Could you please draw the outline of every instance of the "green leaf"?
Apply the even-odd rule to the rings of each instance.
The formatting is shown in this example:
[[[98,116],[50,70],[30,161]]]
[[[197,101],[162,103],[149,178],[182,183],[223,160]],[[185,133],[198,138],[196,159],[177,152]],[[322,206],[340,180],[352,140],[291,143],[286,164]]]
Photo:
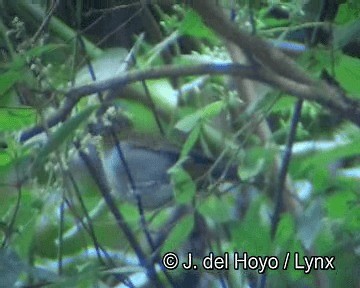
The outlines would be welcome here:
[[[198,140],[201,130],[201,125],[196,125],[187,138],[186,142],[184,144],[181,151],[180,158],[181,159],[185,158],[190,152],[195,145]]]
[[[304,160],[301,165],[298,169],[302,171],[308,171],[316,169],[325,170],[323,169],[328,169],[328,165],[338,160],[346,157],[350,157],[354,156],[359,155],[360,151],[360,139],[354,139],[351,143],[337,147],[334,149],[323,151],[305,159]]]
[[[252,163],[252,165],[246,165],[242,166],[239,170],[239,175],[241,180],[246,181],[254,177],[260,173],[263,169],[264,164],[264,160],[262,159],[258,159],[258,161]]]
[[[4,94],[11,88],[12,88],[15,83],[24,78],[24,74],[23,69],[27,63],[27,59],[38,56],[46,52],[50,52],[65,45],[53,44],[47,44],[49,45],[39,46],[35,47],[27,51],[23,54],[17,54],[13,60],[13,61],[8,64],[4,65],[5,69],[8,69],[8,71],[2,73],[0,79],[0,96]]]
[[[264,198],[259,198],[258,200],[252,201],[244,220],[240,223],[236,223],[236,226],[232,230],[232,234],[233,244],[235,247],[235,249],[240,249],[246,252],[250,255],[263,256],[269,255],[269,250],[271,246],[270,227],[269,222],[264,219],[263,213],[266,213],[263,208],[264,208]]]
[[[3,108],[1,109],[0,110],[0,132],[5,132],[18,131],[23,128],[35,123],[36,115],[36,111],[32,109],[20,109],[22,108],[14,109]]]
[[[247,150],[245,154],[245,157],[242,164],[239,168],[239,175],[242,180],[248,180],[256,176],[264,170],[271,162],[276,152],[275,149],[260,147],[254,147]]]
[[[349,210],[351,202],[355,202],[357,200],[356,199],[355,195],[351,192],[344,192],[346,191],[332,195],[327,198],[326,203],[327,215],[333,219],[339,218],[343,218]]]
[[[11,70],[1,74],[0,81],[0,96],[4,95],[7,91],[13,87],[13,85],[23,77],[23,72],[21,71],[17,71]]]
[[[9,156],[8,161],[4,165],[0,165],[0,185],[1,195],[8,195],[6,194],[12,195],[11,191],[12,192],[17,191],[17,187],[25,180],[31,175],[31,165],[33,162],[32,156],[28,154],[25,154],[13,159]]]
[[[173,111],[177,108],[178,102],[178,92],[172,87],[170,82],[166,79],[158,79],[156,80],[146,80],[146,84],[153,102],[154,102],[156,107],[160,110],[169,111]],[[140,83],[135,83],[132,87],[137,91],[144,97],[144,101],[148,101],[147,97],[144,93],[144,86]]]
[[[39,153],[34,166],[39,167],[38,165],[42,163],[49,154],[53,152],[69,139],[80,125],[86,121],[98,106],[92,106],[85,109],[74,116],[60,126],[51,136],[48,141]]]
[[[233,218],[232,213],[233,215],[233,207],[229,205],[225,205],[224,201],[220,198],[213,196],[209,196],[211,197],[207,197],[204,201],[202,201],[198,208],[198,211],[204,216],[211,219],[212,220],[217,223],[224,223],[232,219]]]
[[[162,255],[168,252],[176,251],[176,249],[180,247],[180,245],[184,243],[188,238],[193,229],[194,225],[194,219],[193,215],[187,215],[180,220],[173,229],[166,240],[162,248],[161,249]]]
[[[345,3],[340,5],[335,19],[335,23],[340,24],[349,23],[347,22],[357,19],[360,15],[358,14],[360,14],[358,9],[354,9],[350,6],[353,5],[349,3]]]
[[[185,117],[181,119],[176,123],[175,128],[183,132],[187,133],[194,129],[194,128],[199,122],[203,120],[210,119],[218,115],[224,108],[224,102],[222,101],[216,101],[209,104],[202,108],[195,111],[195,112],[185,116]]]
[[[340,191],[336,194],[332,195],[327,199],[326,204],[327,215],[332,219],[339,221],[340,220],[343,224],[342,229],[355,232],[360,231],[360,211],[358,201],[356,194],[358,189],[355,189],[355,192],[349,191]]]
[[[0,168],[10,163],[11,162],[11,158],[8,152],[6,151],[1,151],[0,149]]]
[[[196,112],[191,114],[190,114],[181,119],[175,124],[175,128],[183,132],[188,133],[195,128],[195,127],[199,122],[200,118],[201,118],[198,112]]]
[[[216,101],[207,105],[203,108],[200,110],[201,118],[204,119],[210,119],[220,114],[220,113],[224,108],[224,102],[222,101]]]
[[[336,61],[335,70],[336,79],[340,84],[347,92],[354,94],[360,99],[360,85],[358,85],[358,79],[360,79],[360,59],[352,57],[346,55],[342,55],[337,63]]]
[[[309,207],[305,210],[299,220],[298,227],[297,236],[300,240],[305,248],[309,250],[312,246],[314,241],[320,232],[323,225],[322,221],[324,216],[322,202],[318,200],[312,202]]]
[[[23,54],[17,54],[15,57],[12,62],[11,62],[7,65],[5,67],[11,70],[18,70],[24,67],[27,63],[27,59],[30,58],[39,56],[43,54],[43,53],[50,52],[54,50],[65,46],[61,44],[48,44],[41,46],[37,46],[27,51]]]
[[[293,236],[295,232],[295,226],[294,219],[288,214],[284,214],[281,218],[276,231],[276,235],[275,239],[279,246],[283,247],[287,245],[289,241],[293,241]]]
[[[276,254],[278,254],[278,259],[285,259],[287,251],[291,253],[292,258],[295,252],[302,254],[304,254],[301,242],[294,237],[296,230],[296,226],[295,222],[294,217],[287,213],[282,215],[276,231],[276,235],[275,237],[274,244],[277,250]],[[298,280],[303,279],[304,275],[303,271],[292,269],[288,269],[289,278],[295,281],[300,281]]]
[[[129,117],[132,124],[132,128],[139,133],[154,133],[159,132],[159,128],[157,125],[153,112],[149,107],[139,102],[126,99],[121,99],[116,101],[116,102],[120,107],[124,107],[125,113]]]
[[[351,41],[359,41],[360,37],[360,20],[358,19],[357,19],[352,22],[342,26],[336,27],[336,28],[334,32],[334,47],[339,49],[343,47],[349,43]]]
[[[195,194],[196,190],[196,186],[191,177],[185,170],[179,167],[174,167],[174,168],[170,170],[172,182],[173,182],[175,193],[175,198],[177,203],[182,204],[186,204],[191,202]]]
[[[184,19],[181,24],[179,28],[180,33],[183,33],[181,34],[200,38],[204,38],[211,41],[215,41],[218,39],[217,38],[213,31],[208,28],[202,21],[202,19],[195,11],[191,10],[190,10],[186,12]]]
[[[293,108],[296,100],[294,97],[289,96],[286,96],[279,98],[273,106],[271,110],[273,114],[274,113],[284,113],[288,114]]]
[[[88,260],[86,264],[80,265],[78,263],[76,269],[73,269],[72,273],[70,272],[63,276],[58,278],[58,281],[52,284],[51,287],[56,288],[79,287],[77,288],[98,287],[102,287],[99,282],[100,276],[100,269],[96,263],[91,262]]]
[[[22,194],[21,205],[17,215],[16,222],[16,226],[21,232],[21,237],[16,238],[13,244],[17,247],[17,251],[21,257],[27,259],[32,251],[33,243],[34,239],[38,240],[38,235],[36,229],[36,223],[39,217],[38,210],[34,207],[34,203],[39,196],[35,193],[39,192],[34,189],[31,191],[25,190]]]

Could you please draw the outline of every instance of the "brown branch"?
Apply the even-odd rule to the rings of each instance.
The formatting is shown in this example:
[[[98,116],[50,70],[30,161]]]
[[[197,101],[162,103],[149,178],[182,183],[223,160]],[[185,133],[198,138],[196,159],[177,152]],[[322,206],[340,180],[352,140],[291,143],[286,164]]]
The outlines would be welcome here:
[[[360,101],[347,97],[336,87],[330,85],[323,81],[319,81],[313,85],[306,85],[279,75],[274,74],[272,70],[260,69],[258,77],[270,85],[279,89],[284,92],[294,96],[314,102],[316,102],[339,115],[344,119],[346,119],[352,122],[360,128]]]
[[[139,71],[135,70],[123,75],[109,79],[110,80],[99,81],[83,86],[72,88],[65,93],[66,99],[61,108],[52,116],[47,119],[46,125],[50,128],[66,119],[74,107],[82,97],[92,94],[103,92],[110,89],[116,89],[123,88],[127,85],[139,81],[172,77],[179,77],[199,75],[233,75],[266,83],[285,92],[300,98],[315,101],[337,113],[360,127],[360,102],[346,97],[339,92],[338,89],[329,85],[324,82],[316,83],[312,86],[277,75],[272,71],[262,67],[248,66],[235,63],[227,63],[213,64],[211,63],[194,66],[186,66],[166,65],[162,67],[143,70]],[[23,132],[20,137],[20,141],[23,142],[44,131],[43,125],[39,125],[31,128]]]
[[[256,36],[248,34],[248,33],[237,28],[235,24],[230,21],[219,8],[211,3],[215,1],[207,0],[198,0],[196,1],[190,1],[192,6],[203,19],[204,23],[209,27],[215,31],[218,35],[235,44],[246,53],[250,53],[265,66],[269,67],[272,70],[277,73],[293,80],[306,84],[314,84],[313,80],[305,74],[303,70],[290,58],[278,49],[277,49],[262,39]]]
[[[235,86],[238,94],[244,101],[246,107],[248,107],[259,99],[258,91],[255,89],[255,85],[260,85],[252,81],[247,80],[240,77],[233,77],[235,82]],[[296,202],[293,196],[293,187],[292,182],[289,176],[285,176],[284,183],[285,190],[281,198],[284,203],[284,207],[280,207],[283,209],[279,212],[288,211],[294,215],[299,215],[300,208]],[[255,131],[262,143],[265,145],[272,141],[273,137],[271,130],[267,122],[264,120],[257,124],[257,126]],[[228,50],[231,57],[234,62],[238,63],[245,62],[249,62],[242,50],[238,47],[232,43],[225,41]],[[278,175],[281,170],[281,158],[276,154],[274,161],[271,177],[275,177],[275,175]],[[270,198],[273,198],[276,203],[276,194],[273,193],[272,189],[269,189]],[[243,113],[239,110],[238,114],[240,115]]]
[[[123,88],[127,85],[138,81],[142,81],[152,79],[157,79],[171,77],[181,77],[193,75],[218,74],[235,74],[245,78],[248,78],[256,80],[258,74],[255,67],[246,66],[238,64],[226,63],[216,65],[212,64],[206,64],[195,66],[182,66],[168,65],[161,67],[138,71],[131,71],[126,74],[103,81],[98,81],[78,87],[72,88],[65,93],[66,98],[63,104],[58,111],[47,119],[47,126],[52,127],[66,119],[76,104],[85,96],[106,91],[107,90],[113,90]],[[42,133],[44,129],[43,125],[38,125],[23,132],[20,137],[20,141],[24,142],[36,135]]]
[[[311,79],[304,70],[299,67],[294,61],[278,49],[270,45],[262,39],[256,36],[251,35],[239,29],[222,13],[221,9],[215,6],[211,0],[200,0],[196,1],[191,1],[191,5],[202,17],[204,22],[220,36],[233,43],[246,53],[250,54],[262,64],[265,69],[260,70],[259,79],[281,90],[297,97],[317,102],[322,105],[339,114],[344,118],[347,119],[360,126],[360,103],[352,99],[346,97],[335,87],[329,85],[323,81],[316,81]]]

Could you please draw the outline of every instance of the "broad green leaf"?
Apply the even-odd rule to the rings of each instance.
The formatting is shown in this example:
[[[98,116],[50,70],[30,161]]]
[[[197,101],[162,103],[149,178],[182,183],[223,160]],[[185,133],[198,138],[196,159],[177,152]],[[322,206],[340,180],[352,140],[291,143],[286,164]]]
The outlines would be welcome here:
[[[294,97],[286,96],[285,96],[280,98],[279,98],[273,106],[271,110],[274,113],[284,113],[289,114],[289,110],[290,112],[293,108],[296,100]]]
[[[218,39],[217,38],[213,31],[212,31],[203,23],[201,18],[195,11],[191,10],[190,10],[186,12],[184,19],[181,24],[179,28],[180,33],[183,33],[181,34],[200,38],[204,38],[211,41],[215,41]]]
[[[175,226],[166,240],[161,250],[163,256],[166,252],[171,252],[176,251],[177,248],[187,240],[194,226],[194,219],[193,215],[187,215],[178,222],[176,226]]]
[[[350,248],[351,246],[346,245],[347,247],[340,252],[334,255],[335,259],[334,263],[335,265],[336,271],[327,271],[327,274],[332,287],[358,287],[359,279],[359,258],[356,252],[355,252]],[[328,256],[328,254],[325,255]]]
[[[335,62],[334,68],[335,78],[344,89],[351,94],[360,97],[360,89],[358,84],[357,86],[357,80],[360,76],[360,60],[357,58],[349,56],[340,52],[335,55]],[[316,58],[316,65],[313,65],[313,73],[316,77],[320,76],[322,71],[325,69],[328,71],[332,71],[333,67],[332,66],[334,61],[330,58],[333,57],[329,52],[320,50],[316,52],[315,56]],[[310,57],[307,62],[311,61]],[[311,55],[308,56],[311,57]]]
[[[9,153],[5,152],[7,151],[1,151],[0,149],[0,169],[3,165],[4,166],[11,162],[11,159]]]
[[[213,196],[209,196],[211,197],[207,197],[204,201],[202,201],[198,208],[198,211],[204,216],[209,218],[213,221],[217,223],[224,223],[232,219],[233,217],[233,207],[224,202],[221,198]]]
[[[255,162],[250,165],[251,164],[244,165],[239,168],[239,174],[241,180],[246,181],[254,177],[260,173],[263,169],[264,165],[264,160],[262,159],[257,159],[259,160]]]
[[[181,151],[180,158],[181,159],[187,156],[195,145],[198,140],[201,130],[201,125],[196,125],[187,138],[187,139],[182,147]]]
[[[194,129],[195,126],[199,124],[199,121],[204,120],[211,119],[211,118],[216,116],[221,112],[224,107],[224,105],[223,101],[217,101],[206,105],[206,106],[195,111],[195,112],[188,115],[181,119],[176,123],[175,128],[186,133],[187,133]]]
[[[237,223],[235,227],[233,228],[231,233],[235,249],[244,251],[251,255],[264,256],[269,255],[269,250],[271,246],[270,227],[269,223],[263,217],[264,209],[264,198],[260,198],[251,202],[251,203],[244,220],[240,223]]]
[[[209,119],[218,115],[224,108],[224,102],[222,101],[216,101],[206,105],[203,109],[199,110],[201,111],[201,118],[204,119]]]
[[[7,92],[7,91],[13,87],[13,85],[23,77],[23,72],[21,71],[17,71],[11,70],[1,74],[0,79],[0,96],[1,96]]]
[[[124,107],[125,113],[130,119],[133,128],[136,132],[141,133],[154,133],[159,132],[159,128],[156,122],[153,111],[147,106],[139,102],[125,99],[122,99],[115,102],[121,107]]]
[[[148,86],[150,93],[151,96],[156,105],[161,109],[173,111],[177,106],[178,102],[178,95],[177,91],[173,88],[170,82],[166,79],[158,79],[156,80],[150,80],[146,81],[146,85]],[[141,85],[141,90],[144,91],[144,89]]]
[[[200,118],[201,118],[198,112],[196,112],[191,114],[190,114],[181,119],[176,123],[175,128],[183,132],[188,133],[195,128],[195,127],[199,122]]]
[[[243,162],[240,166],[238,170],[239,175],[242,180],[248,180],[254,177],[266,169],[272,161],[274,156],[277,151],[273,148],[267,147],[268,148],[259,147],[255,147],[248,149],[245,154]]]
[[[155,80],[147,80],[146,83],[150,95],[152,100],[155,104],[155,105],[160,111],[164,110],[165,111],[175,111],[178,105],[178,92],[171,86],[170,82],[166,79],[159,79]],[[136,83],[131,86],[140,94],[144,102],[149,102],[148,96],[145,93],[143,83]]]
[[[358,201],[356,197],[356,193],[358,189],[356,188],[355,193],[350,191],[340,191],[333,195],[329,196],[326,202],[327,214],[330,218],[338,221],[340,220],[343,225],[342,227],[347,230],[356,232],[360,230],[360,211]]]
[[[30,108],[28,109],[23,109],[19,108],[17,109],[13,109],[1,108],[0,111],[0,132],[3,132],[18,131],[22,128],[26,127],[34,123],[35,123],[36,115],[36,111]]]
[[[295,226],[294,219],[288,214],[283,214],[278,225],[276,232],[276,237],[275,237],[277,244],[285,248],[286,247],[283,246],[288,245],[288,242],[293,240],[293,236],[295,232]]]
[[[338,161],[347,157],[353,157],[359,155],[360,151],[359,140],[355,138],[353,142],[345,145],[342,145],[334,149],[323,151],[310,156],[303,160],[297,165],[296,169],[296,173],[298,173],[304,177],[309,177],[311,180],[315,191],[323,192],[329,187],[335,185],[336,178],[332,176],[331,172],[331,165],[335,164]]]
[[[342,218],[346,215],[349,210],[351,203],[354,203],[356,200],[355,194],[351,192],[347,192],[343,191],[345,192],[340,192],[335,194],[328,197],[326,201],[327,215],[332,218]]]
[[[335,69],[336,80],[339,81],[340,85],[348,92],[355,95],[359,100],[360,96],[360,86],[358,83],[358,79],[360,79],[360,59],[352,57],[345,55],[340,57],[339,61],[336,62]]]
[[[290,252],[290,261],[293,261],[293,257],[295,252],[299,253],[302,255],[304,254],[302,245],[300,241],[295,239],[294,235],[296,234],[296,226],[295,222],[294,217],[288,213],[281,215],[280,221],[277,228],[274,243],[274,247],[276,247],[278,256],[276,256],[280,259],[286,259],[286,253]],[[303,279],[304,275],[303,271],[299,270],[292,269],[288,269],[289,276],[292,280],[297,281]]]
[[[360,16],[360,13],[358,9],[354,9],[350,6],[353,4],[348,3],[346,3],[350,1],[345,1],[347,2],[340,5],[335,19],[335,23],[340,24],[344,24],[356,19]]]
[[[174,167],[174,168],[170,170],[171,176],[175,191],[175,198],[177,203],[181,204],[185,204],[190,203],[194,196],[196,191],[196,186],[190,175],[183,169],[179,167]]]

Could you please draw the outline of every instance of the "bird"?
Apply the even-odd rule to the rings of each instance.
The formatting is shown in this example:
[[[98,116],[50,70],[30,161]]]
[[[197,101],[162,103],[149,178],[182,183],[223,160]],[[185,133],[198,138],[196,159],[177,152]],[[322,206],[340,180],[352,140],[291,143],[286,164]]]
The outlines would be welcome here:
[[[121,141],[120,146],[115,145],[104,154],[103,165],[106,176],[110,186],[116,194],[126,201],[132,203],[136,203],[136,194],[140,197],[143,208],[152,210],[163,206],[171,202],[174,198],[174,190],[169,171],[180,159],[180,152],[173,146],[148,146],[143,143],[127,141]],[[196,151],[190,153],[185,161],[182,162],[183,168],[195,179],[207,173],[214,163],[214,160],[203,155],[202,153]],[[237,177],[237,169],[234,165],[224,172],[224,163],[218,166],[215,166],[210,175],[217,179],[224,174],[225,180],[234,181]]]
[[[107,179],[111,187],[117,195],[120,195],[122,199],[131,203],[136,203],[135,192],[140,196],[143,207],[149,209],[154,209],[162,206],[171,201],[173,194],[169,174],[166,172],[177,162],[177,155],[169,150],[158,150],[128,142],[122,142],[121,147],[115,146],[105,153],[104,160],[104,168]],[[120,153],[124,154],[122,158]]]

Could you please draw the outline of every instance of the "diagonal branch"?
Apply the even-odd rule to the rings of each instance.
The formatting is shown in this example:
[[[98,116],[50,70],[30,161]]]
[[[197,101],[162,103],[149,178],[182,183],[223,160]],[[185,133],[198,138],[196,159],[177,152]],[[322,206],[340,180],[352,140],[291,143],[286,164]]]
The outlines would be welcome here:
[[[221,9],[215,6],[211,0],[199,0],[197,1],[191,1],[191,5],[201,16],[204,22],[219,35],[225,39],[233,43],[246,53],[250,54],[267,69],[259,71],[263,75],[258,75],[260,79],[266,83],[270,83],[271,85],[297,97],[306,99],[311,101],[315,101],[339,114],[344,118],[349,120],[359,126],[360,122],[360,106],[359,102],[345,97],[338,89],[329,85],[323,81],[312,80],[304,70],[280,50],[270,45],[262,39],[239,29],[222,13]]]
[[[237,26],[226,17],[219,8],[211,3],[215,1],[207,0],[199,0],[195,1],[191,1],[191,7],[195,9],[203,19],[204,22],[219,35],[229,41],[237,45],[241,49],[247,53],[251,53],[263,65],[270,68],[274,72],[296,81],[306,84],[314,84],[314,81],[309,77],[304,72],[294,61],[278,49],[277,49],[262,39],[256,36],[250,34],[237,28]]]
[[[349,120],[360,127],[360,102],[344,96],[336,87],[333,87],[322,81],[311,85],[305,84],[274,73],[270,70],[263,67],[248,66],[235,63],[210,63],[193,66],[186,66],[166,65],[162,67],[142,70],[137,70],[131,71],[126,74],[112,78],[108,80],[100,81],[78,87],[72,88],[65,93],[66,99],[58,111],[47,119],[46,125],[50,128],[61,122],[65,121],[70,114],[72,110],[81,98],[91,94],[98,93],[108,90],[122,88],[129,84],[142,80],[201,75],[232,75],[266,83],[296,97],[314,101],[335,112],[345,119]],[[44,131],[44,125],[37,125],[23,132],[20,136],[20,141],[24,142]]]
[[[113,90],[125,87],[127,85],[139,81],[172,77],[180,77],[210,74],[211,75],[217,74],[218,75],[235,74],[241,77],[257,80],[257,73],[255,67],[247,66],[238,64],[228,63],[213,64],[209,63],[195,66],[184,66],[166,65],[162,67],[142,70],[135,70],[119,76],[103,81],[98,81],[78,87],[72,88],[65,93],[66,98],[61,107],[51,116],[47,120],[47,127],[51,128],[57,124],[66,120],[75,106],[80,100],[82,98],[89,95],[103,92],[107,90]],[[23,132],[20,137],[20,141],[24,142],[44,131],[43,125],[37,125]]]

